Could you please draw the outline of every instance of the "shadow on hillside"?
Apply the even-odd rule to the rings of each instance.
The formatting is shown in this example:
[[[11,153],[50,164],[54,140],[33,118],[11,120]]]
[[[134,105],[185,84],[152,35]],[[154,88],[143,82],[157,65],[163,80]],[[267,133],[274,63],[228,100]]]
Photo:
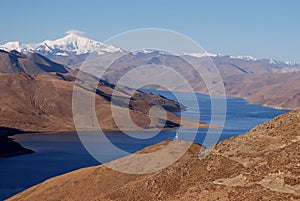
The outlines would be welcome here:
[[[35,152],[31,150],[23,147],[18,143],[6,136],[9,136],[22,133],[27,133],[23,131],[18,129],[17,129],[5,127],[0,127],[0,158],[6,157],[10,157],[18,155],[29,154],[29,153],[33,153]]]
[[[27,132],[17,129],[5,127],[1,127],[0,125],[0,136],[9,136],[17,134],[25,133]]]

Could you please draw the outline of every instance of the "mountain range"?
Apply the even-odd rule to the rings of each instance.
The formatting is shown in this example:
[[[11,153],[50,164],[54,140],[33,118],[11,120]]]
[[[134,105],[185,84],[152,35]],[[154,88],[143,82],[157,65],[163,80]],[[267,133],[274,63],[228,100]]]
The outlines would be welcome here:
[[[9,42],[0,46],[0,49],[8,52],[12,51],[16,51],[22,54],[28,54],[37,53],[55,61],[59,60],[61,64],[71,67],[76,66],[84,60],[89,53],[96,53],[99,55],[117,54],[121,52],[126,52],[126,50],[107,44],[84,37],[80,32],[68,31],[66,36],[55,40],[46,40],[40,43],[34,43],[24,44],[18,41]],[[206,52],[184,53],[185,52],[174,55],[183,57],[186,56],[192,57],[200,59],[210,57],[214,63],[218,66],[222,74],[228,75],[229,74],[234,74],[234,72],[247,73],[253,74],[254,73],[264,73],[268,72],[273,73],[285,73],[299,71],[300,69],[300,65],[293,62],[286,62],[270,59],[260,59],[250,56],[232,56],[219,54],[215,54]],[[168,54],[161,54],[161,52],[152,50],[139,50],[137,54],[132,54],[137,57],[169,56]],[[73,60],[75,56],[77,59]]]
[[[264,105],[272,107],[290,109],[296,109],[300,107],[300,97],[298,88],[300,80],[300,65],[292,62],[285,62],[269,59],[259,59],[249,56],[232,56],[216,54],[206,52],[190,53],[179,53],[176,55],[165,54],[159,51],[142,50],[132,53],[114,46],[86,38],[82,34],[72,31],[64,37],[54,40],[46,40],[40,43],[32,44],[23,44],[19,42],[9,42],[3,45],[0,45],[0,49],[7,51],[10,56],[5,56],[4,63],[8,61],[12,64],[9,71],[26,71],[26,69],[22,69],[22,64],[33,56],[47,58],[63,66],[59,66],[60,72],[69,69],[78,69],[90,53],[97,53],[98,57],[96,61],[88,61],[100,69],[104,67],[106,61],[112,58],[118,58],[113,64],[105,73],[102,79],[113,84],[117,84],[118,80],[131,69],[136,68],[142,65],[165,65],[170,66],[182,74],[186,74],[185,78],[192,86],[196,92],[205,93],[209,93],[205,84],[201,76],[186,71],[187,65],[184,59],[187,58],[200,67],[206,67],[201,64],[205,60],[210,59],[219,71],[224,83],[227,95],[241,97],[248,100],[252,103]],[[39,64],[41,70],[37,72],[26,72],[38,74],[44,71],[50,72],[53,71],[58,71],[58,67],[52,70],[44,66]],[[50,61],[44,61],[43,60],[42,65]],[[0,64],[0,72],[5,72],[2,70]],[[127,55],[119,58],[119,55]]]
[[[3,45],[0,45],[0,49],[7,51],[15,50],[21,53],[27,54],[32,53],[38,53],[45,56],[55,56],[53,55],[62,56],[68,56],[86,54],[96,52],[99,54],[111,53],[121,51],[123,51],[119,48],[115,47],[112,45],[107,45],[101,42],[100,42],[86,38],[75,32],[67,32],[67,34],[65,37],[54,40],[46,40],[40,43],[36,43],[24,44],[17,41],[9,42]]]
[[[6,44],[0,45],[0,49],[7,51],[15,50],[23,54],[38,53],[45,56],[65,56],[65,57],[77,55],[82,55],[92,53],[96,53],[100,55],[110,53],[115,53],[127,51],[112,45],[107,44],[84,37],[80,32],[73,31],[71,30],[66,33],[67,35],[61,38],[54,40],[46,40],[42,42],[38,43],[34,43],[24,44],[18,41],[7,42]],[[263,65],[269,65],[273,67],[278,67],[278,71],[273,72],[289,72],[299,70],[299,65],[293,62],[284,62],[276,60],[270,59],[258,59],[254,57],[250,56],[232,56],[219,54],[215,54],[206,52],[186,53],[182,53],[178,53],[178,55],[186,55],[196,57],[198,58],[209,57],[226,62],[226,60],[236,60],[236,62],[248,61],[253,64],[254,63],[259,62]],[[150,53],[153,51],[147,50],[140,50],[139,53]]]

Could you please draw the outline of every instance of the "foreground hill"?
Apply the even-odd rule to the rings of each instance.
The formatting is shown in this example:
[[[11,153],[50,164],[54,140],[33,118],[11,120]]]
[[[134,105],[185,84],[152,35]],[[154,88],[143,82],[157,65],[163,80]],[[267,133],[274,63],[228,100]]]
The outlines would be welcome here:
[[[192,144],[188,151],[176,162],[170,166],[155,173],[139,175],[122,173],[109,169],[104,166],[91,167],[82,169],[50,179],[23,192],[7,200],[125,200],[196,200],[272,200],[276,201],[289,200],[300,200],[300,194],[300,111],[298,110],[280,116],[271,121],[258,126],[245,134],[228,139],[207,150],[207,156],[202,158],[205,148],[197,144]],[[183,146],[191,144],[183,141],[175,141],[174,149],[160,156],[165,160]],[[140,151],[139,153],[147,153],[159,150],[171,142],[165,141]],[[132,157],[128,157],[111,162],[119,166],[136,163]],[[150,159],[145,167],[136,166],[140,169],[147,169],[149,165],[154,166],[164,161]]]

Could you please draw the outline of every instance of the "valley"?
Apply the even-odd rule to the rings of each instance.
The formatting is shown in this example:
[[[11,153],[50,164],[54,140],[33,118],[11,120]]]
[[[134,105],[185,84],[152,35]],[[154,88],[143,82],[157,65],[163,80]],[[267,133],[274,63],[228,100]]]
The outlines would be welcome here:
[[[225,200],[253,198],[259,200],[297,200],[299,196],[298,165],[299,117],[300,95],[299,91],[300,65],[292,62],[285,62],[269,59],[259,59],[249,56],[231,56],[202,52],[170,54],[162,51],[138,50],[134,52],[87,38],[78,32],[70,31],[65,37],[38,43],[23,44],[17,41],[0,45],[0,92],[5,95],[0,97],[0,158],[18,156],[9,161],[3,161],[3,167],[19,164],[24,164],[22,171],[26,172],[30,178],[24,177],[18,184],[9,181],[11,176],[3,170],[3,180],[12,186],[3,188],[2,199],[15,195],[7,200],[40,200],[44,199],[61,200],[99,199],[104,200],[150,200],[154,197],[161,200]],[[171,92],[160,86],[150,85],[136,90],[124,85],[118,85],[118,81],[128,72],[141,66],[154,66],[156,65],[166,66],[176,71],[190,83],[198,99],[197,105],[186,105],[169,96]],[[97,153],[106,157],[105,164],[77,170],[76,169],[92,165],[99,165],[87,152],[74,132],[79,128],[74,121],[73,95],[75,90],[83,98],[81,103],[84,109],[86,105],[84,97],[94,97],[96,122],[91,118],[85,118],[79,130],[85,131],[88,138],[95,139],[96,123],[111,140],[115,140],[115,145],[125,148],[130,151],[126,156],[106,153]],[[228,97],[226,103],[228,107],[225,126],[211,125],[211,98],[218,97],[208,89],[203,78],[192,67],[205,68],[207,63],[217,66]],[[106,166],[133,167],[143,171],[169,161],[180,148],[189,147],[187,151],[181,158],[171,165],[154,173],[142,174],[129,174],[110,169]],[[165,160],[151,158],[147,161],[135,161],[135,157],[129,153],[146,154],[164,149],[168,150],[162,156]],[[133,137],[124,136],[123,131],[130,132],[146,139],[157,130],[161,132],[145,143],[135,141]],[[57,165],[54,169],[50,168],[45,172],[31,171],[31,168],[48,169],[44,166],[50,162]],[[88,73],[81,71],[82,65],[89,65],[97,71]],[[178,89],[179,95],[188,98],[187,91]],[[216,140],[205,141],[210,138],[209,134],[215,136]],[[134,77],[135,81],[143,81],[143,77]],[[185,130],[181,136],[177,131],[180,128]],[[202,103],[200,111],[192,110],[199,107],[198,103]],[[103,77],[97,77],[97,72],[103,72]],[[159,108],[160,113],[153,113],[154,108]],[[33,161],[30,165],[25,165],[24,161]],[[128,123],[127,112],[133,123]],[[199,111],[201,118],[194,118]],[[75,164],[70,162],[74,160],[82,161]],[[114,59],[107,69],[108,61]],[[114,120],[116,116],[120,119],[118,123]],[[167,74],[163,79],[171,79]],[[217,129],[222,129],[220,136]],[[168,148],[171,143],[174,149]],[[239,98],[245,98],[249,103]],[[97,58],[89,57],[94,54]],[[52,141],[57,147],[53,148]],[[285,114],[289,110],[296,110]]]

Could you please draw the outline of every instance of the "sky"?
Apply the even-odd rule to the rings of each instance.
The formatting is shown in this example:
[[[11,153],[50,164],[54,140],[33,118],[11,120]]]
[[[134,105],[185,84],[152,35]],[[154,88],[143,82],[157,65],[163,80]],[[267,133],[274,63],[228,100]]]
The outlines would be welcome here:
[[[23,43],[31,43],[40,42],[47,39],[54,39],[63,37],[68,30],[73,29],[85,32],[87,37],[100,41],[104,41],[117,34],[134,29],[147,28],[160,28],[169,29],[186,35],[196,41],[208,52],[230,55],[247,55],[259,58],[269,58],[300,63],[300,1],[296,0],[210,0],[203,1],[199,0],[153,0],[149,1],[143,0],[112,0],[102,1],[92,0],[88,1],[74,0],[17,0],[13,1],[1,1],[0,12],[1,21],[0,26],[0,44],[12,41],[19,41]]]

